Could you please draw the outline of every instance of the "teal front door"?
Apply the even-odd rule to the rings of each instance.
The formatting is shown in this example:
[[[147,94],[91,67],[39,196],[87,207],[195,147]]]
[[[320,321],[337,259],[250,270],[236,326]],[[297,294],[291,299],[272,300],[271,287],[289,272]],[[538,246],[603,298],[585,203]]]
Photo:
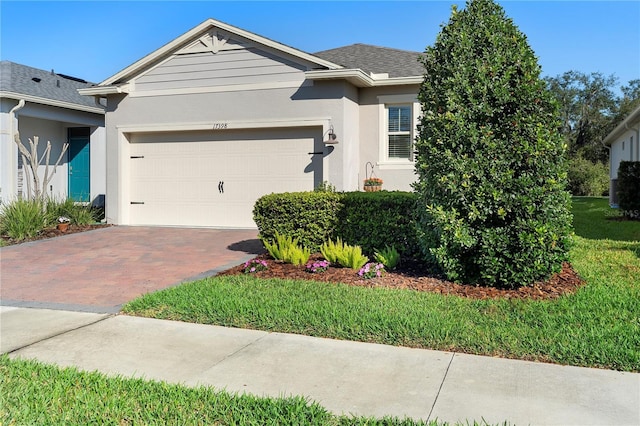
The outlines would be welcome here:
[[[69,198],[79,202],[90,202],[90,140],[89,136],[70,136],[68,152],[69,157],[68,178],[68,190]]]

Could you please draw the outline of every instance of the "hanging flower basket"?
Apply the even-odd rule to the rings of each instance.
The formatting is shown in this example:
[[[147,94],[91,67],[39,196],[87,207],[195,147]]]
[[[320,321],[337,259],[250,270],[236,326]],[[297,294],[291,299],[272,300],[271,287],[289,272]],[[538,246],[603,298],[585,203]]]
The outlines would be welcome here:
[[[383,182],[383,180],[379,178],[375,177],[371,177],[364,180],[364,184],[363,187],[366,192],[374,192],[381,191]]]

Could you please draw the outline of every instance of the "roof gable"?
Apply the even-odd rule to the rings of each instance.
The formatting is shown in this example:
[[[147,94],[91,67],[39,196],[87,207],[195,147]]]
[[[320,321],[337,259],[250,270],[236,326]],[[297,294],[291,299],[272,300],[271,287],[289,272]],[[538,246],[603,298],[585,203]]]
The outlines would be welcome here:
[[[258,46],[266,51],[296,62],[307,65],[309,69],[339,69],[341,66],[299,50],[213,19],[208,19],[201,24],[119,72],[103,81],[99,86],[105,86],[125,83],[165,61],[175,55],[210,52],[215,53],[237,47],[246,47],[250,45]],[[233,43],[228,42],[233,37]]]

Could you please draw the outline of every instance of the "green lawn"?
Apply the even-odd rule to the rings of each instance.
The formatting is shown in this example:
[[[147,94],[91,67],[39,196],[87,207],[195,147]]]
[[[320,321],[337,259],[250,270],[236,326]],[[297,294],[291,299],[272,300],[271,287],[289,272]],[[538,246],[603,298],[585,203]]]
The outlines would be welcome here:
[[[608,206],[608,198],[590,197],[573,197],[574,226],[576,235],[593,240],[600,240],[605,239],[630,242],[640,242],[640,222],[636,221],[620,221],[621,213],[619,209],[613,209]]]
[[[428,423],[406,419],[388,418],[380,419],[346,416],[335,416],[319,405],[301,397],[269,398],[232,394],[207,387],[191,388],[159,382],[106,376],[98,373],[81,372],[72,368],[62,369],[33,361],[11,360],[4,355],[0,359],[0,425],[74,425],[105,424],[122,425],[297,425],[420,425],[439,426],[447,424],[434,421]]]
[[[588,284],[575,294],[551,301],[470,300],[458,297],[399,290],[351,287],[346,285],[287,280],[263,280],[248,276],[215,277],[186,284],[142,297],[127,304],[122,310],[127,314],[208,324],[303,334],[315,336],[480,354],[640,372],[640,222],[621,222],[606,219],[611,214],[605,199],[575,198],[574,205],[576,243],[570,254],[572,263]]]

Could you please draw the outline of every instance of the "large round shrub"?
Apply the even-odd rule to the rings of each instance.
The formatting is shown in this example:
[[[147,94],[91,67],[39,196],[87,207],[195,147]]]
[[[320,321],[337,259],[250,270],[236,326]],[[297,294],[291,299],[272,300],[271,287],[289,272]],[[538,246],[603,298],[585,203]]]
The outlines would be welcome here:
[[[442,29],[434,45],[427,48],[421,60],[425,68],[425,77],[419,96],[423,111],[416,146],[416,169],[419,177],[415,187],[420,197],[420,234],[422,252],[436,263],[450,279],[460,282],[516,287],[549,277],[566,260],[571,231],[570,198],[565,188],[567,179],[565,148],[559,129],[557,107],[540,77],[540,66],[525,37],[505,14],[502,8],[491,0],[471,0],[461,12],[454,7],[449,21]]]

